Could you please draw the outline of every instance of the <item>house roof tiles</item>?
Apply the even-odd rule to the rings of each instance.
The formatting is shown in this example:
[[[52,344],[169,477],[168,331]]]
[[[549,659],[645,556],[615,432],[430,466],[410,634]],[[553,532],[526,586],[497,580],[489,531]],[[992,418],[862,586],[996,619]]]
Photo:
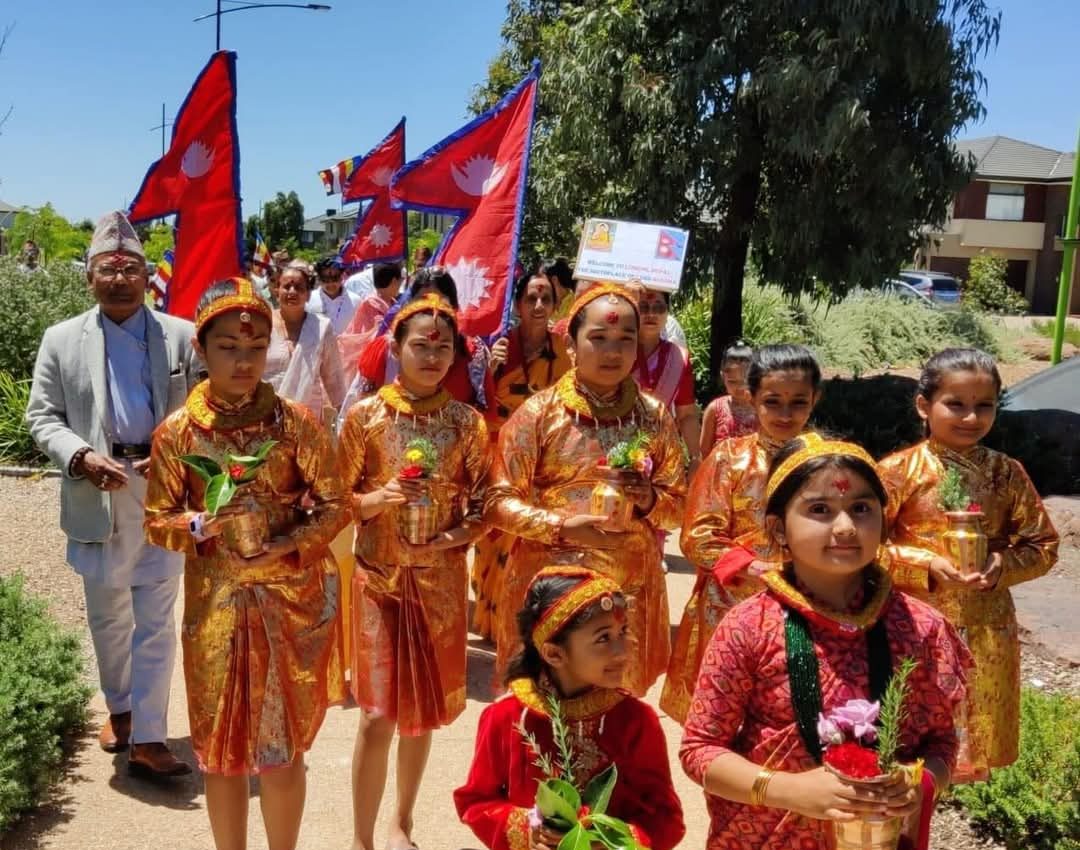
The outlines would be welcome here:
[[[961,153],[970,153],[976,160],[976,178],[999,178],[1005,180],[1021,180],[1031,182],[1067,182],[1071,180],[1075,163],[1075,154],[1058,151],[1003,136],[990,136],[956,142],[956,148]]]

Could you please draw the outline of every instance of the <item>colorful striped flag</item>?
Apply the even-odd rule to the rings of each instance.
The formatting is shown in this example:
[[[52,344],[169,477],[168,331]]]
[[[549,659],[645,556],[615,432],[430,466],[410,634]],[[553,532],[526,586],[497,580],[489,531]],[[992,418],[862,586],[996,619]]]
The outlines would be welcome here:
[[[170,249],[163,252],[163,259],[156,264],[155,273],[150,282],[150,286],[155,310],[160,310],[164,308],[168,290],[168,286],[173,276],[173,251]]]
[[[265,241],[260,232],[256,231],[255,237],[256,239],[252,260],[253,269],[261,276],[268,276],[272,268],[273,264],[272,256]]]
[[[358,166],[363,157],[357,156],[342,161],[331,168],[319,171],[319,175],[326,189],[327,195],[338,194],[342,193],[349,177]]]

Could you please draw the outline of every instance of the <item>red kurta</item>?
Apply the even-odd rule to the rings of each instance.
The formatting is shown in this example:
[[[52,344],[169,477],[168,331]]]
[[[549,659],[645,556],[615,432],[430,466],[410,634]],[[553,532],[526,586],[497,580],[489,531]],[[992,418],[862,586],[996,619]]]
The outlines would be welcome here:
[[[671,850],[685,834],[681,804],[673,786],[665,739],[656,714],[648,705],[622,692],[604,689],[562,701],[563,715],[571,729],[575,752],[581,754],[582,768],[576,778],[581,785],[614,763],[619,775],[607,813],[631,824],[654,850]],[[466,783],[454,792],[455,805],[462,821],[492,850],[527,850],[529,843],[528,811],[534,807],[538,784],[544,776],[533,762],[535,757],[517,729],[522,722],[546,753],[556,752],[544,699],[530,679],[512,681],[511,692],[484,710],[479,721],[474,757]]]
[[[769,589],[735,606],[720,623],[707,647],[679,753],[685,772],[700,785],[710,764],[724,753],[735,752],[752,762],[775,770],[801,772],[817,767],[796,726],[786,662],[785,604],[801,612],[807,619],[818,659],[823,709],[827,711],[851,699],[870,698],[869,669],[865,631],[880,617],[884,616],[894,668],[906,656],[920,663],[909,679],[908,715],[902,723],[900,761],[938,757],[953,767],[958,747],[953,718],[955,709],[965,698],[966,671],[972,661],[957,633],[935,608],[894,590],[884,572],[878,570],[880,595],[866,603],[860,614],[844,615],[823,611],[776,573],[765,577]],[[825,823],[775,808],[756,807],[706,795],[711,822],[706,850],[827,850],[831,840]]]

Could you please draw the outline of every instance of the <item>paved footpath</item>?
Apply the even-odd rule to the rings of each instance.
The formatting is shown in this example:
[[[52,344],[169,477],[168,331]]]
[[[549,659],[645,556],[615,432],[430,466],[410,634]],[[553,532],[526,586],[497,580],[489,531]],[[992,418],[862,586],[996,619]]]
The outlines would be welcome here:
[[[92,704],[93,714],[89,730],[79,741],[77,752],[52,801],[0,840],[0,850],[198,850],[212,847],[202,782],[195,776],[161,786],[131,779],[126,773],[125,756],[111,756],[98,749],[95,736],[105,709],[99,695]],[[436,733],[413,836],[422,850],[479,850],[481,845],[456,817],[450,794],[467,774],[479,712],[491,701],[492,652],[474,636],[469,649],[469,696],[466,711],[453,725]],[[358,717],[357,709],[333,708],[329,713],[313,749],[308,755],[308,799],[299,850],[348,850],[351,828],[350,761]],[[1075,640],[1075,617],[1066,612],[1080,610],[1080,585],[1073,570],[1051,594],[1047,579],[1034,585],[1031,596],[1017,593],[1021,624],[1069,657],[1080,649]],[[704,848],[708,821],[700,789],[684,777],[676,758],[680,727],[662,716],[676,785],[686,809],[687,835],[681,848]],[[170,710],[171,745],[190,759],[184,683],[179,658],[173,680]],[[681,557],[669,557],[673,569],[668,578],[672,622],[677,624],[694,581],[691,569]],[[249,821],[250,849],[262,850],[267,847],[255,799]],[[385,836],[385,823],[381,821],[376,839],[380,848]],[[647,697],[654,707],[659,695],[658,686]],[[393,789],[393,767],[387,788]],[[1079,561],[1073,548],[1069,559]],[[1070,659],[1080,665],[1080,654]]]

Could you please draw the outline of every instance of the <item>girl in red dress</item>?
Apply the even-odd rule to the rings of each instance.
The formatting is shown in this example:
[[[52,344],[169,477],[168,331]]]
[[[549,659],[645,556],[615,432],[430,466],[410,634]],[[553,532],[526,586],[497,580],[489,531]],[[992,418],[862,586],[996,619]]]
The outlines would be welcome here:
[[[726,349],[722,357],[721,370],[726,394],[715,399],[705,409],[700,438],[700,457],[705,458],[717,444],[727,439],[755,433],[758,429],[758,421],[751,399],[748,383],[748,373],[754,349],[740,340]]]
[[[809,434],[788,443],[775,458],[766,491],[766,521],[770,534],[785,553],[785,568],[764,575],[766,590],[735,606],[721,622],[708,645],[679,753],[685,772],[705,788],[711,821],[707,850],[824,850],[833,846],[830,823],[868,816],[910,816],[922,807],[923,816],[909,823],[906,847],[927,847],[932,800],[949,782],[958,747],[952,712],[965,698],[966,672],[972,661],[955,631],[936,609],[893,589],[889,575],[875,563],[883,535],[886,494],[871,457],[860,447]],[[921,784],[912,788],[903,776],[872,786],[841,778],[822,767],[822,744],[816,726],[819,716],[853,699],[879,700],[903,658],[918,662],[908,681],[907,715],[901,722],[898,755],[900,762],[926,761]]]
[[[681,805],[673,787],[665,739],[657,715],[649,706],[619,688],[630,660],[626,600],[616,582],[584,567],[556,566],[542,569],[530,584],[518,620],[524,649],[508,670],[509,693],[483,711],[479,723],[474,758],[467,781],[454,795],[459,816],[491,850],[554,850],[562,837],[541,826],[533,811],[539,782],[544,778],[523,732],[532,736],[546,754],[555,752],[547,699],[557,694],[577,758],[576,780],[582,785],[614,763],[619,777],[607,813],[630,823],[640,843],[656,850],[671,850],[685,835]]]

